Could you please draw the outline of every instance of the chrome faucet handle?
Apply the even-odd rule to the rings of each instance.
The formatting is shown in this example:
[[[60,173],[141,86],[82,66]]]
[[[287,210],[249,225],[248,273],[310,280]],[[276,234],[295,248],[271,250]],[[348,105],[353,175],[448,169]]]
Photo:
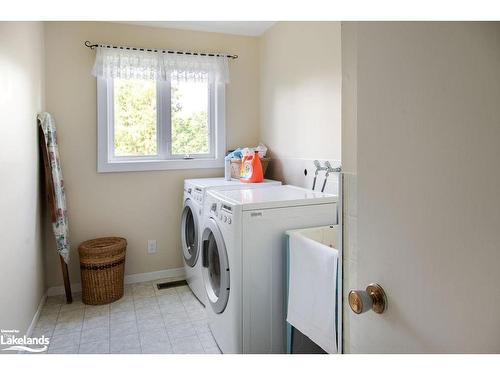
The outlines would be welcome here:
[[[327,171],[328,175],[330,173],[340,173],[342,169],[341,170],[341,166],[334,168],[332,167],[330,162],[328,161],[325,162],[325,167]]]
[[[333,169],[329,161],[325,161],[325,167],[324,167],[326,171],[326,177],[328,177],[330,173]]]
[[[316,168],[314,176],[312,190],[316,190],[315,189],[317,178],[318,175],[320,170],[324,170],[324,167],[322,167],[320,162],[318,160],[314,160],[313,163]]]
[[[318,160],[314,160],[313,162],[316,168],[315,173],[316,177],[318,175],[319,171],[323,169],[323,168]]]

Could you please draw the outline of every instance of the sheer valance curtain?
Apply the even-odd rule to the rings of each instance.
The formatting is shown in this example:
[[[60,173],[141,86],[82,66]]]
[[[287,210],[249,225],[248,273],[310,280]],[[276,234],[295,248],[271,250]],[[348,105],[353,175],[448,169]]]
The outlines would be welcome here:
[[[122,79],[142,79],[164,81],[187,81],[191,82],[200,81],[207,81],[211,83],[224,84],[229,84],[229,70],[227,57],[223,56],[208,56],[166,53],[159,52],[96,47],[96,58],[92,73],[96,77],[107,79],[111,78]]]

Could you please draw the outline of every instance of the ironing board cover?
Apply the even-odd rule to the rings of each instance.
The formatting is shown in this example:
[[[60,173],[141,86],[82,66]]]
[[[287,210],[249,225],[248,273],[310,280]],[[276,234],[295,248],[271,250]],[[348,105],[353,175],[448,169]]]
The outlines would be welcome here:
[[[47,149],[47,153],[51,171],[54,190],[54,199],[56,220],[52,224],[56,242],[57,250],[67,264],[69,261],[69,254],[70,250],[69,239],[69,230],[64,187],[64,183],[59,155],[56,134],[56,128],[54,119],[51,114],[44,112],[37,116],[45,138],[45,145]]]

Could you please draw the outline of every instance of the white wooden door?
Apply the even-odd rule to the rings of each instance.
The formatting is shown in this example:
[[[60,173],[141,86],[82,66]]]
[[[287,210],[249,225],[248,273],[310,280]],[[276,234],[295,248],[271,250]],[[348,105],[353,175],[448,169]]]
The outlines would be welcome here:
[[[364,289],[371,281],[382,285],[388,297],[388,310],[380,315],[371,312],[355,316],[345,304],[345,352],[360,353],[425,353],[500,352],[500,23],[344,23],[342,28],[343,74],[343,162],[346,173],[346,229],[345,298],[349,289]]]

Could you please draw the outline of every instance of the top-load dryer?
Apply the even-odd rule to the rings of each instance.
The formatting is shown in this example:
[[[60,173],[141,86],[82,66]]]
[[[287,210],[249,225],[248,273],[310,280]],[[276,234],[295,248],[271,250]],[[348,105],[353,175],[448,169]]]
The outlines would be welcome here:
[[[265,180],[261,183],[245,183],[241,182],[237,179],[232,179],[228,181],[222,178],[218,178],[184,179],[184,189],[183,208],[181,222],[181,236],[182,250],[186,279],[190,288],[202,304],[206,305],[206,294],[201,273],[201,267],[199,259],[200,245],[200,235],[199,233],[202,219],[204,199],[207,191],[221,189],[227,190],[242,189],[260,189],[268,187],[281,185],[280,181]]]
[[[203,228],[201,232],[203,277],[207,295],[207,314],[212,334],[223,353],[284,353],[285,347],[284,274],[285,230],[336,224],[337,196],[287,185],[270,187],[266,189],[242,189],[230,191],[217,190],[208,192],[205,202],[205,214]]]

